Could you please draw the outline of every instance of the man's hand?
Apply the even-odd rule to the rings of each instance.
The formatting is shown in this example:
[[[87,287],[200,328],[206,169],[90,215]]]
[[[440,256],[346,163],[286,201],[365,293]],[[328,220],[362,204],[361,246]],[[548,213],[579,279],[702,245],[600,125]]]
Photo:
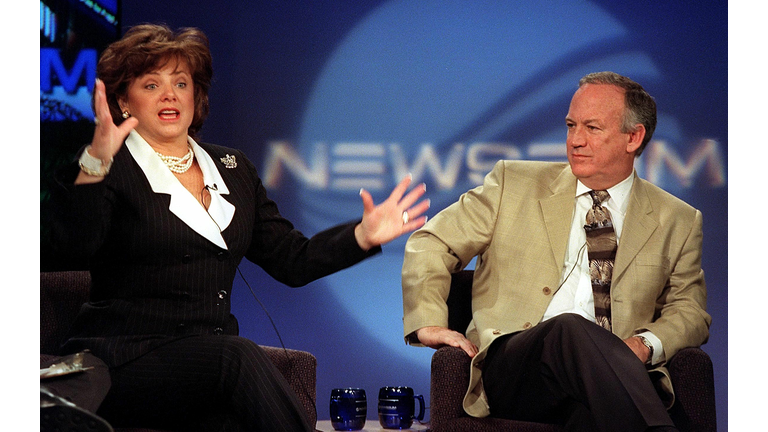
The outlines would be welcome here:
[[[627,345],[635,354],[640,360],[644,364],[649,360],[650,354],[650,350],[644,345],[640,337],[634,336],[624,340]]]
[[[422,344],[431,348],[436,349],[446,345],[460,348],[466,352],[470,357],[474,357],[478,353],[478,348],[461,333],[442,327],[432,326],[434,327],[425,327],[418,329],[415,333],[417,337]]]

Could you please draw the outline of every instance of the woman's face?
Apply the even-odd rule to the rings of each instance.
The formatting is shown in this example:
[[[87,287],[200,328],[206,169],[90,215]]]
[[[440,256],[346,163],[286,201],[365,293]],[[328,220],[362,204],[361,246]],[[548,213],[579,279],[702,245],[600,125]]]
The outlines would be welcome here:
[[[171,60],[156,70],[148,72],[136,78],[129,84],[126,95],[118,101],[122,111],[128,111],[132,117],[136,118],[139,122],[135,129],[150,145],[159,147],[181,145],[186,146],[188,129],[193,120],[195,107],[193,80],[188,64],[184,61]]]

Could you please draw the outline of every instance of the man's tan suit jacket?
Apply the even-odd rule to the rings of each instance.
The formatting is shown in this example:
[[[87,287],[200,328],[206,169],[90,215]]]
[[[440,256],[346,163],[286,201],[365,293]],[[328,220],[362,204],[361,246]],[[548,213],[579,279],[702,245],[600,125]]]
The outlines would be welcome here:
[[[469,385],[463,407],[471,416],[482,417],[490,414],[481,379],[481,366],[489,345],[499,336],[527,329],[539,323],[560,283],[575,204],[576,180],[567,163],[520,161],[500,161],[486,177],[484,184],[462,195],[458,201],[442,211],[410,237],[406,245],[402,275],[404,306],[404,331],[407,341],[414,342],[413,331],[426,326],[447,326],[447,300],[451,273],[461,270],[476,256],[473,290],[473,320],[467,331],[467,337],[481,349],[473,359]],[[706,343],[711,318],[706,311],[706,289],[701,263],[702,239],[702,216],[700,212],[677,198],[635,175],[615,263],[611,293],[613,333],[623,339],[647,330],[661,339],[667,360],[682,348]],[[673,395],[666,368],[661,364],[653,370],[665,374],[661,382],[668,394]]]

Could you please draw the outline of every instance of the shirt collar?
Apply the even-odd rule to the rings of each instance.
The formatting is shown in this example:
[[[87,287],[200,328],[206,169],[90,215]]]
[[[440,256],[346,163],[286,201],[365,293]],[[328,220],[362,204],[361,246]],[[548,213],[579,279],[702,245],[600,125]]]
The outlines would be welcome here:
[[[628,206],[628,199],[634,180],[634,172],[625,179],[607,190],[610,196],[610,197],[605,204],[621,212],[622,214],[626,214],[626,210]],[[579,180],[577,180],[576,197],[586,194],[593,189],[587,187]]]

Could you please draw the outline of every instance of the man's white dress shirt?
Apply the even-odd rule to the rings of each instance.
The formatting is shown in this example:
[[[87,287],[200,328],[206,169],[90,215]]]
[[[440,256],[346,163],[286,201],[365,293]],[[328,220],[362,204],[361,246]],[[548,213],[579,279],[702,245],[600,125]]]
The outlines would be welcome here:
[[[578,180],[575,199],[575,210],[570,233],[569,242],[566,250],[561,285],[554,296],[542,319],[544,321],[563,313],[573,313],[578,314],[591,321],[595,322],[594,301],[589,269],[589,263],[586,242],[586,233],[584,229],[587,211],[592,207],[592,199],[588,193],[591,189],[587,187]],[[634,177],[630,175],[627,179],[608,189],[610,197],[602,203],[610,212],[618,244],[620,244],[620,239]],[[656,364],[664,360],[663,348],[659,339],[649,331],[638,334],[649,340],[654,347],[651,363]]]

